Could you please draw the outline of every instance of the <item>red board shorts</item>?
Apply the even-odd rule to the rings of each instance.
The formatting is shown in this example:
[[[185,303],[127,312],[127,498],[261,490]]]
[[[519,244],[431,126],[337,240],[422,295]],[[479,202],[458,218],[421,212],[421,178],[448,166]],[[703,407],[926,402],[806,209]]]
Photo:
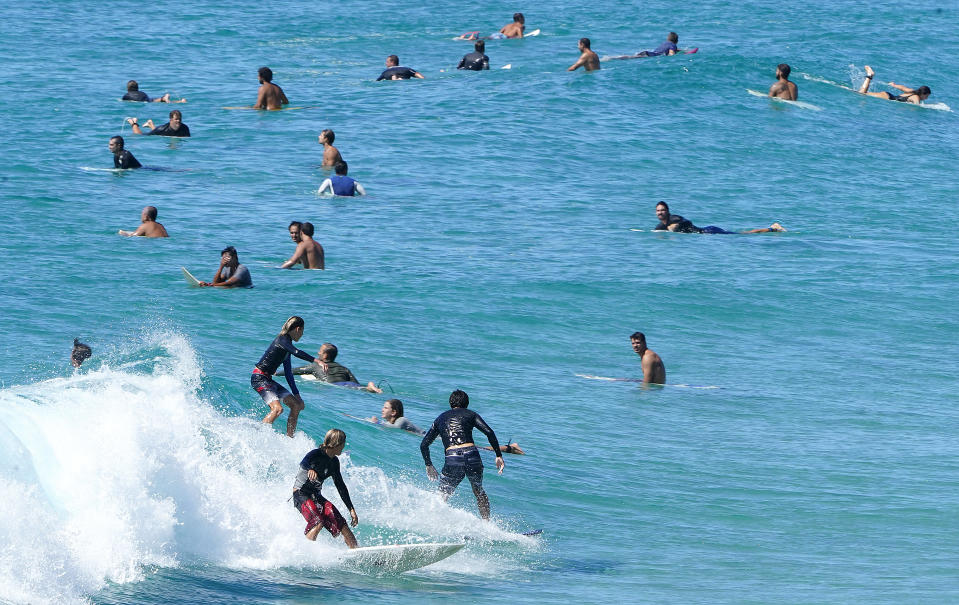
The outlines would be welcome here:
[[[297,491],[294,495],[294,504],[306,520],[307,524],[304,534],[308,533],[321,523],[335,538],[339,535],[341,527],[346,524],[346,520],[332,503],[324,499],[321,504],[310,498],[303,496]]]

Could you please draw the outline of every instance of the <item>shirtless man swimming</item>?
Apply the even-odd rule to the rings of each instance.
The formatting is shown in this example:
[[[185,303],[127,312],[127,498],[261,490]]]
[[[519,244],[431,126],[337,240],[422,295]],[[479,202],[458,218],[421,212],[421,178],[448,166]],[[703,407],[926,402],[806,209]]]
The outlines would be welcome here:
[[[344,161],[339,151],[333,144],[335,137],[335,133],[330,129],[324,129],[318,137],[318,142],[324,147],[323,156],[321,167],[326,168],[330,168],[334,166],[339,162]]]
[[[640,332],[635,332],[630,337],[630,341],[633,349],[641,358],[641,365],[643,372],[643,384],[665,384],[666,376],[665,368],[662,360],[660,356],[646,346],[646,340],[644,334]]]
[[[301,262],[304,269],[325,269],[325,262],[324,251],[321,245],[312,238],[314,231],[314,226],[308,222],[300,223],[295,221],[290,224],[289,229],[291,239],[298,244],[293,256],[282,264],[280,268],[289,268]]]
[[[866,77],[858,92],[862,94],[885,99],[915,104],[919,104],[924,101],[931,95],[931,89],[927,86],[921,86],[915,89],[900,85],[893,82],[888,82],[888,85],[901,91],[906,94],[898,95],[887,92],[869,92],[869,88],[875,73],[871,67],[867,65],[864,68],[866,72]]]
[[[148,206],[143,208],[141,215],[141,225],[134,231],[119,230],[117,235],[126,236],[140,236],[150,238],[164,238],[168,237],[168,233],[163,225],[156,221],[157,215],[157,208],[153,206]]]
[[[798,100],[798,89],[796,84],[788,79],[791,69],[788,64],[783,63],[777,66],[776,75],[777,81],[769,88],[768,95],[770,97],[793,101]]]
[[[591,43],[589,38],[581,38],[578,43],[578,48],[582,53],[579,59],[573,65],[568,68],[568,71],[573,71],[582,66],[587,71],[600,70],[600,63],[598,55],[590,48]]]
[[[258,92],[258,97],[253,109],[277,110],[282,109],[282,105],[289,104],[289,101],[281,88],[272,82],[273,76],[272,70],[268,67],[261,67],[258,71],[258,78],[261,85]]]

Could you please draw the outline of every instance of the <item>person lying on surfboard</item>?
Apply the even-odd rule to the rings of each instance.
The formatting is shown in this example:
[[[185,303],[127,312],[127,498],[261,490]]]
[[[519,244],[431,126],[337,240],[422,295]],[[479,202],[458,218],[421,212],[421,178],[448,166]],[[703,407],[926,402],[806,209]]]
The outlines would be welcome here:
[[[132,236],[152,238],[163,238],[168,237],[168,233],[163,225],[156,221],[157,215],[157,208],[153,206],[148,206],[143,208],[141,215],[141,224],[135,231],[119,230],[117,235],[132,237]]]
[[[677,45],[679,39],[677,33],[673,32],[669,32],[665,41],[655,49],[651,51],[647,50],[641,51],[631,55],[625,55],[610,57],[606,60],[617,59],[625,59],[640,58],[660,56],[671,56],[680,52]]]
[[[357,548],[358,544],[354,534],[337,508],[321,494],[322,484],[326,478],[332,477],[341,499],[351,515],[350,525],[354,527],[358,526],[358,518],[340,471],[340,464],[337,456],[342,454],[346,441],[346,435],[342,430],[334,428],[328,431],[320,447],[309,452],[302,460],[296,477],[292,499],[296,509],[301,512],[307,523],[304,533],[307,539],[315,541],[320,531],[325,527],[335,539],[341,533],[347,546],[351,549]]]
[[[368,382],[366,386],[362,385],[348,368],[334,361],[339,351],[332,343],[323,343],[317,355],[318,362],[314,361],[308,365],[292,369],[294,375],[302,375],[309,374],[314,376],[319,381],[345,387],[358,388],[375,393],[382,393],[382,390],[377,387],[374,382]]]
[[[512,22],[504,26],[497,32],[484,37],[479,36],[479,30],[467,32],[454,39],[459,40],[469,40],[502,39],[510,39],[523,38],[525,31],[525,16],[521,13],[514,13]]]
[[[667,203],[660,201],[656,206],[656,215],[660,222],[653,231],[663,231],[667,230],[672,232],[710,234],[749,234],[773,232],[783,232],[788,231],[777,222],[766,228],[753,229],[737,232],[728,231],[719,227],[711,225],[701,228],[697,227],[690,221],[679,215],[671,214]]]
[[[795,102],[798,98],[798,89],[796,84],[788,79],[791,69],[788,64],[782,63],[777,66],[776,75],[777,81],[769,88],[768,97],[778,98]]]
[[[919,104],[924,101],[931,95],[931,89],[927,86],[921,86],[915,89],[888,81],[888,85],[901,91],[906,94],[898,95],[888,92],[869,92],[869,88],[875,73],[871,67],[867,65],[864,68],[866,72],[866,77],[858,92],[862,94],[885,99],[915,104]]]
[[[282,105],[288,105],[289,101],[281,87],[272,82],[273,76],[272,70],[265,66],[258,69],[258,78],[260,85],[256,102],[253,106],[254,109],[277,110],[282,109]]]

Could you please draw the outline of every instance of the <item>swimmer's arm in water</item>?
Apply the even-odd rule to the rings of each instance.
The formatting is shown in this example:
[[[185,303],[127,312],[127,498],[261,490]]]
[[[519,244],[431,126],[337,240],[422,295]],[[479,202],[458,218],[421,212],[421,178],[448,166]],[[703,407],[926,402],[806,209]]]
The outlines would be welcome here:
[[[574,71],[580,67],[585,66],[587,59],[587,55],[584,53],[574,64],[569,67],[567,71]]]
[[[367,195],[365,190],[362,185],[358,182],[355,182],[355,189],[357,194],[362,196],[366,196]],[[332,190],[332,183],[331,185],[331,192]]]
[[[308,244],[304,242],[301,242],[296,249],[293,256],[282,264],[280,268],[289,268],[304,261],[304,258],[307,253],[307,248]]]
[[[328,178],[322,182],[317,194],[320,195],[324,194],[328,189],[332,195],[333,191],[332,180]]]
[[[129,237],[135,237],[133,236],[141,237],[146,235],[146,225],[141,225],[134,231],[119,230],[118,235]]]

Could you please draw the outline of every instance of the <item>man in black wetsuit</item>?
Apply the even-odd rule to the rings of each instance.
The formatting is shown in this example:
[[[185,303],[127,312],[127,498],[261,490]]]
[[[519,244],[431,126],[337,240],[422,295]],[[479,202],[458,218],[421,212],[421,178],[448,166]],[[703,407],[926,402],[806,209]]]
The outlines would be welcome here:
[[[141,168],[142,166],[136,159],[131,152],[124,149],[124,139],[120,136],[113,136],[109,141],[108,149],[114,154],[114,168],[127,169]]]
[[[178,110],[172,110],[169,114],[169,122],[158,127],[154,125],[152,118],[143,125],[151,129],[148,133],[142,132],[139,124],[137,118],[127,118],[135,134],[142,134],[173,137],[190,137],[190,132],[188,126],[182,123],[182,113]]]
[[[504,471],[505,465],[498,441],[493,431],[478,414],[467,409],[469,402],[468,395],[459,389],[450,394],[449,402],[451,409],[438,416],[422,440],[420,448],[426,467],[427,474],[431,481],[440,477],[431,462],[429,447],[439,434],[442,439],[445,451],[445,461],[438,489],[447,501],[464,477],[468,478],[477,501],[481,517],[488,520],[490,516],[490,502],[482,486],[483,464],[472,436],[472,431],[475,427],[486,435],[496,456],[496,465],[500,475]]]
[[[293,369],[293,375],[312,375],[319,381],[351,388],[358,388],[375,393],[383,393],[371,380],[366,386],[362,385],[347,367],[335,362],[338,351],[337,347],[330,343],[323,343],[320,348],[317,358],[323,361],[323,365],[313,362],[308,365],[299,367]]]
[[[702,228],[697,227],[690,221],[679,215],[675,215],[670,213],[668,205],[661,200],[656,206],[656,215],[660,222],[654,229],[654,231],[663,231],[667,230],[672,232],[710,234],[748,234],[774,232],[784,232],[787,230],[778,223],[773,223],[770,227],[736,232],[728,231],[719,227],[710,225]]]
[[[358,523],[358,518],[340,471],[340,464],[337,456],[343,452],[346,439],[345,433],[339,429],[330,429],[320,447],[309,452],[300,463],[300,469],[296,477],[293,494],[293,503],[308,522],[304,533],[309,540],[315,541],[319,532],[325,527],[334,538],[341,533],[347,546],[352,549],[357,547],[357,540],[341,513],[321,493],[322,484],[326,478],[331,477],[343,502],[347,507],[351,516],[351,525],[355,527]]]
[[[397,55],[390,55],[386,60],[386,65],[387,69],[383,71],[376,81],[387,80],[404,80],[414,78],[424,79],[425,77],[420,73],[408,67],[399,66],[399,60]]]
[[[127,93],[122,97],[122,101],[150,102],[184,103],[187,99],[171,100],[169,93],[165,93],[162,97],[153,98],[138,89],[138,82],[134,80],[130,80],[127,84]]]
[[[485,55],[485,42],[479,39],[474,45],[474,52],[465,55],[458,64],[457,69],[473,70],[474,71],[489,70],[489,57]]]

